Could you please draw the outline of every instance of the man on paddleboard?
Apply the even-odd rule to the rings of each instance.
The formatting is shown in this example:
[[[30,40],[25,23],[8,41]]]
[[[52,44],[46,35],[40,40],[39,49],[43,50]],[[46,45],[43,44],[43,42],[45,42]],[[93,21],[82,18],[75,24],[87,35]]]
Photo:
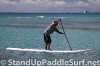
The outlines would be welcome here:
[[[57,20],[59,21],[55,21],[52,23],[50,25],[44,32],[44,40],[46,44],[45,48],[46,50],[50,50],[51,39],[50,35],[54,32],[56,31],[57,33],[62,34],[66,34],[64,33],[59,31],[56,27],[58,24],[60,20],[61,22],[61,19]]]

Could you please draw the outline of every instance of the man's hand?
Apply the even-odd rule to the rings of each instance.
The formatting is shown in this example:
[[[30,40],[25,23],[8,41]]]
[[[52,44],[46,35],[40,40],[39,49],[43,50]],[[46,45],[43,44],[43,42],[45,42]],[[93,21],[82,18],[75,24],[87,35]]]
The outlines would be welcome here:
[[[61,19],[57,20],[60,21],[61,21]]]
[[[67,34],[64,32],[58,32],[61,34]]]
[[[67,34],[65,32],[62,34]]]
[[[60,19],[59,19],[58,22],[62,20]]]

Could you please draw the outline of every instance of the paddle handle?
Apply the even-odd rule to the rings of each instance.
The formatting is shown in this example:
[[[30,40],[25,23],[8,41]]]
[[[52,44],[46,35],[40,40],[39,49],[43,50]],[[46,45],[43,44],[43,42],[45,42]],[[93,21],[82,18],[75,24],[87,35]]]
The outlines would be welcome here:
[[[66,39],[68,43],[70,49],[72,52],[72,49],[68,40],[67,37],[66,33],[63,26],[62,21],[61,22],[62,28]]]

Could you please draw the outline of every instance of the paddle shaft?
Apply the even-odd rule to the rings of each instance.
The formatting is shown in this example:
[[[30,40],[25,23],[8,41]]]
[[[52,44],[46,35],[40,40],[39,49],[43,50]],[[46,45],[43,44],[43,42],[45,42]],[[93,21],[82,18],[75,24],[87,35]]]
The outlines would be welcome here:
[[[69,46],[71,51],[72,51],[72,49],[69,42],[67,38],[67,36],[64,29],[62,22],[61,20],[61,23],[63,31],[65,34],[64,34]]]

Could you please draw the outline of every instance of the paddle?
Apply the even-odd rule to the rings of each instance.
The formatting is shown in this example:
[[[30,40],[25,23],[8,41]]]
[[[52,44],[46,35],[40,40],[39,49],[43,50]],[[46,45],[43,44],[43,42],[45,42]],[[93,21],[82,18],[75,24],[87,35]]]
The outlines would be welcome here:
[[[71,51],[72,51],[72,49],[67,38],[67,36],[64,29],[63,25],[61,20],[60,20],[62,27],[64,34],[69,46]]]

